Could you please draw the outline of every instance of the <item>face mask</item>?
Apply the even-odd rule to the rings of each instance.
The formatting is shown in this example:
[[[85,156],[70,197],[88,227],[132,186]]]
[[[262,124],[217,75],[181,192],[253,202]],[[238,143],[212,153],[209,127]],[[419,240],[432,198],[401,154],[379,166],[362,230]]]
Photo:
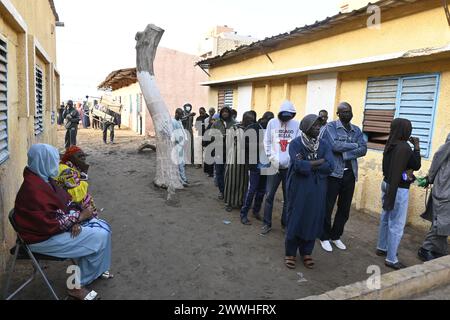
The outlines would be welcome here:
[[[294,117],[291,113],[290,115],[284,114],[280,114],[279,117],[278,117],[281,122],[287,122],[293,119]]]
[[[353,113],[343,113],[345,114],[340,114],[339,117],[341,121],[342,122],[346,123],[350,123],[353,118]]]

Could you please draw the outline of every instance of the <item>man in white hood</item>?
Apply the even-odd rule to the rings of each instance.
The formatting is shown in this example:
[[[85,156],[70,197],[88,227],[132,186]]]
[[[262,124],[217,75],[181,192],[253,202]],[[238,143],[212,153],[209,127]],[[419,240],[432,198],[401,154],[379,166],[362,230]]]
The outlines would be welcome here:
[[[290,142],[299,136],[300,131],[299,126],[299,122],[293,119],[296,115],[296,110],[293,104],[289,101],[284,101],[280,108],[280,111],[277,118],[271,120],[268,124],[264,140],[264,145],[266,154],[270,162],[276,173],[267,177],[267,186],[266,199],[264,213],[264,223],[261,234],[266,234],[270,232],[272,227],[272,215],[274,198],[281,182],[284,197],[281,226],[284,228],[286,224],[287,198],[286,197],[286,184],[288,167],[290,162],[289,149],[288,149]]]

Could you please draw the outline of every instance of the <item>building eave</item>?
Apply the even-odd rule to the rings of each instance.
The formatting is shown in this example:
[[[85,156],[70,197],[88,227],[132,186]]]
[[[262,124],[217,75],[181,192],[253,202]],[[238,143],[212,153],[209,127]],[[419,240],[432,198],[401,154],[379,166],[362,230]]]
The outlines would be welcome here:
[[[49,3],[52,10],[53,14],[55,18],[55,21],[58,22],[59,20],[59,16],[56,10],[56,8],[53,0],[49,0]]]
[[[231,63],[230,60],[242,60],[249,55],[255,55],[269,52],[275,50],[280,44],[299,40],[305,37],[309,37],[322,31],[336,27],[367,16],[368,9],[375,4],[382,10],[388,10],[398,7],[411,5],[423,1],[419,0],[381,0],[374,3],[370,3],[366,6],[348,13],[339,13],[333,16],[320,21],[317,21],[313,24],[297,28],[289,32],[281,34],[258,41],[248,45],[243,45],[233,50],[228,51],[219,56],[205,59],[197,62],[197,65],[207,68],[212,67],[218,64],[227,63]],[[435,5],[440,5],[440,1],[434,0],[435,1],[428,0],[426,4],[430,6]]]
[[[298,68],[293,68],[254,74],[199,83],[200,85],[207,86],[219,86],[229,84],[280,78],[299,76],[309,74],[329,72],[335,72],[351,70],[362,69],[370,67],[374,67],[381,63],[385,66],[392,64],[406,63],[426,61],[431,59],[450,58],[450,44],[445,45],[447,46],[430,48],[423,48],[399,52],[363,58],[333,63],[323,64]]]
[[[116,70],[110,73],[103,82],[98,85],[98,89],[104,91],[112,90],[114,91],[128,86],[137,82],[136,68],[128,68],[126,69],[122,69]]]

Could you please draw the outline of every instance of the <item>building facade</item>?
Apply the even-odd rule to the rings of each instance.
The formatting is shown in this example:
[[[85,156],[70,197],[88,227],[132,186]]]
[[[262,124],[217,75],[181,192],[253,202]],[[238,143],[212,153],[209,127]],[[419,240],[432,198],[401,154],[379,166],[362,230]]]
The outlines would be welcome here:
[[[204,59],[213,57],[221,55],[227,51],[235,49],[240,46],[244,45],[248,45],[258,40],[258,39],[248,36],[239,35],[233,28],[226,26],[217,26],[212,29],[206,34],[204,39],[200,42],[199,49],[199,54],[200,58]]]
[[[45,143],[56,145],[56,109],[60,99],[60,76],[56,66],[56,23],[59,19],[52,0],[0,0],[0,242],[0,271],[3,270],[7,249],[15,242],[15,235],[8,221],[8,213],[14,206],[15,197],[23,180],[23,171],[27,163],[27,151],[32,144],[39,143]]]
[[[365,7],[346,13],[342,13],[311,25],[296,29],[289,33],[277,36],[228,52],[221,56],[198,62],[201,67],[209,70],[211,78],[202,85],[209,86],[209,104],[234,106],[241,113],[252,108],[260,116],[266,111],[277,112],[283,100],[291,100],[297,108],[297,118],[325,109],[329,111],[331,120],[336,117],[336,109],[339,102],[347,100],[354,108],[353,123],[361,127],[368,141],[370,149],[367,156],[360,160],[361,171],[354,199],[356,209],[373,214],[381,213],[382,150],[388,138],[390,123],[394,118],[401,117],[410,119],[414,127],[413,134],[421,139],[423,165],[419,175],[424,176],[428,171],[433,155],[444,142],[450,129],[450,27],[441,0],[403,2],[384,0],[374,3],[380,7],[381,25],[375,26],[370,23],[374,19]],[[409,210],[409,223],[418,227],[428,227],[419,217],[425,208],[425,191],[412,186]]]
[[[159,47],[154,62],[155,73],[158,85],[171,116],[174,116],[176,109],[181,107],[186,103],[191,103],[194,108],[193,112],[198,112],[198,108],[203,107],[208,108],[208,88],[199,86],[198,84],[208,79],[207,75],[199,68],[195,66],[198,57],[175,50]],[[111,91],[110,95],[122,104],[122,125],[129,128],[135,132],[142,135],[154,135],[154,126],[139,85],[137,81],[135,68],[114,71],[99,85],[99,89]]]

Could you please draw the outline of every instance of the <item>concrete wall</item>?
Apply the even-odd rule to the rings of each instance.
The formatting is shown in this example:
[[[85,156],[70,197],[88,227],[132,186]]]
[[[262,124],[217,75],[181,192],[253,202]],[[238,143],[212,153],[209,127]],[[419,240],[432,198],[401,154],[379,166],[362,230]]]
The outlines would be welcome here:
[[[5,252],[15,241],[15,235],[8,222],[7,215],[14,206],[16,194],[23,180],[22,175],[27,162],[27,152],[30,146],[35,143],[43,143],[56,144],[56,123],[52,124],[52,112],[56,112],[57,98],[59,94],[59,85],[55,71],[56,57],[56,40],[52,27],[56,22],[48,0],[0,0],[0,36],[7,42],[8,54],[8,127],[9,159],[0,166],[0,271],[4,270]],[[44,82],[44,132],[35,138],[34,132],[35,92],[35,76],[34,71],[37,64],[43,70]]]
[[[207,75],[198,67],[194,66],[197,57],[185,53],[170,49],[160,47],[157,52],[154,64],[157,83],[171,116],[174,116],[176,109],[181,107],[188,102],[192,104],[197,115],[200,107],[208,107],[208,88],[200,86],[199,83],[207,80]],[[122,123],[137,132],[136,119],[136,95],[142,93],[137,82],[127,87],[114,91],[112,94],[117,97],[122,97],[122,103],[124,107],[122,114]],[[142,115],[145,126],[144,134],[154,134],[154,127],[151,118],[144,101]],[[131,93],[133,98],[132,103],[132,113],[130,113],[129,97]],[[215,102],[212,106],[217,106],[217,97]]]

